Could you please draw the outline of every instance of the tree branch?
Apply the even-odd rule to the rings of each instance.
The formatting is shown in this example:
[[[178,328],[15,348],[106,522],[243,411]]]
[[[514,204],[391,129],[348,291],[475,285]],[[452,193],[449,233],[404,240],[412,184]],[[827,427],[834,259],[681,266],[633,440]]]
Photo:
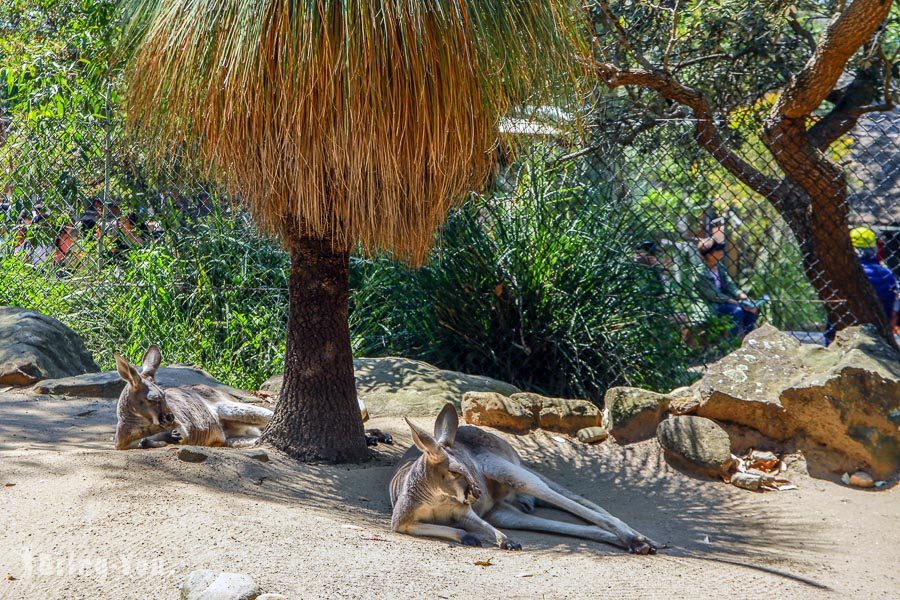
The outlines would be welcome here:
[[[847,61],[866,40],[870,39],[886,17],[890,9],[891,0],[855,0],[833,20],[826,29],[812,57],[796,76],[790,80],[778,100],[772,112],[773,118],[805,118],[812,113],[835,86]]]
[[[722,137],[714,123],[712,110],[707,99],[702,93],[679,82],[669,73],[659,70],[621,69],[617,66],[606,63],[597,64],[597,72],[610,89],[628,85],[634,85],[653,90],[665,98],[678,103],[690,109],[695,120],[694,132],[697,142],[706,150],[725,168],[739,180],[761,195],[775,202],[784,193],[784,189],[776,179],[767,176],[735,154]]]

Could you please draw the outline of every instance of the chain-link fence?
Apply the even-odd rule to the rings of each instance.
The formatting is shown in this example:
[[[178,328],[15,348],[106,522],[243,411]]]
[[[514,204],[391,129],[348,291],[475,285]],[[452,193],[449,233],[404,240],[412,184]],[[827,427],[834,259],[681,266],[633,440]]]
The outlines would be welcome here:
[[[498,376],[542,391],[599,396],[607,385],[632,382],[666,389],[691,380],[693,369],[724,353],[750,328],[767,321],[803,340],[822,344],[827,321],[822,299],[808,276],[810,263],[773,201],[744,186],[694,140],[694,121],[682,115],[663,121],[623,117],[621,112],[614,117],[597,117],[588,144],[574,145],[560,132],[565,116],[508,120],[503,129],[525,149],[512,158],[505,157],[493,190],[453,215],[430,265],[417,274],[383,259],[353,259],[352,330],[357,354],[403,353],[454,368]],[[174,161],[164,170],[146,168],[140,145],[128,142],[117,118],[73,119],[61,116],[4,122],[0,151],[4,197],[0,211],[0,304],[18,305],[57,317],[83,335],[101,364],[110,367],[114,351],[137,357],[148,343],[161,343],[168,359],[200,364],[232,383],[252,388],[280,369],[283,354],[288,259],[277,243],[260,236],[240,206]],[[896,271],[900,256],[900,114],[870,113],[828,150],[847,175],[852,224],[868,224],[883,240],[882,257]],[[727,123],[731,144],[759,171],[777,179],[782,174],[758,137],[758,121]],[[737,303],[716,300],[724,293]]]

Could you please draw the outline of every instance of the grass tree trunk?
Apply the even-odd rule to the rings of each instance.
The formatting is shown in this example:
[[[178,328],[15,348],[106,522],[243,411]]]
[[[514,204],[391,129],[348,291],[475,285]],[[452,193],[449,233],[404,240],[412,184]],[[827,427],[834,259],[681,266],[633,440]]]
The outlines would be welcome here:
[[[291,258],[286,354],[283,386],[274,416],[263,436],[264,441],[298,459],[306,461],[359,462],[368,456],[357,398],[348,322],[349,252],[333,250],[330,241],[294,235],[287,237]]]

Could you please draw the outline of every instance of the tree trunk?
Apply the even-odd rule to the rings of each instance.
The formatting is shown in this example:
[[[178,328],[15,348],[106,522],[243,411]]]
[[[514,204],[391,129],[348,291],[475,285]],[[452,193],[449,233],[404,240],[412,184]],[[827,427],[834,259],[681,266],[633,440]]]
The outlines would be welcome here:
[[[892,345],[896,344],[875,293],[863,272],[849,238],[849,204],[847,198],[847,184],[842,170],[811,145],[803,119],[785,119],[770,121],[764,129],[763,136],[765,143],[789,180],[803,189],[809,199],[808,206],[776,206],[794,230],[795,236],[805,241],[804,254],[805,270],[824,305],[829,320],[838,330],[860,323],[873,323],[881,336]],[[796,231],[801,219],[790,212],[807,211],[803,231]],[[790,194],[784,203],[792,204]],[[793,200],[799,199],[799,194],[793,194]]]
[[[272,420],[263,434],[264,441],[302,461],[356,462],[366,459],[368,454],[357,398],[348,321],[349,269],[349,252],[334,250],[329,240],[292,235],[286,238],[291,256],[291,267],[289,283],[289,311],[283,388]]]

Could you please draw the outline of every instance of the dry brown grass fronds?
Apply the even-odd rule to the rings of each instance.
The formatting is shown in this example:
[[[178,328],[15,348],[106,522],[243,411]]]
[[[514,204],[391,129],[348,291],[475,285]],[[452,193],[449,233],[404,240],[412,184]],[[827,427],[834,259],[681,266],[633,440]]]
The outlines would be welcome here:
[[[513,107],[538,103],[574,89],[584,51],[579,3],[561,0],[469,2],[462,0],[405,1],[267,0],[134,0],[131,18],[128,108],[132,125],[163,154],[176,145],[195,149],[195,156],[229,191],[242,197],[264,229],[284,236],[294,231],[328,239],[343,249],[358,243],[369,252],[385,249],[414,264],[422,263],[449,208],[483,184],[491,169],[499,119]]]

